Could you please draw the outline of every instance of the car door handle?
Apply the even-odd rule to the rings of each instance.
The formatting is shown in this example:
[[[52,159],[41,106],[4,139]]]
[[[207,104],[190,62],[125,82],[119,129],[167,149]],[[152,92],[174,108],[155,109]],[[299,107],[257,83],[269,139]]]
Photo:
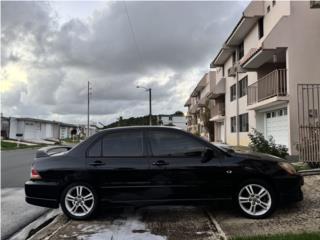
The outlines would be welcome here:
[[[94,166],[100,166],[105,165],[105,163],[101,161],[98,160],[90,163],[89,164],[89,165]]]
[[[162,166],[169,165],[169,163],[163,160],[159,160],[154,162],[151,164],[157,166]]]

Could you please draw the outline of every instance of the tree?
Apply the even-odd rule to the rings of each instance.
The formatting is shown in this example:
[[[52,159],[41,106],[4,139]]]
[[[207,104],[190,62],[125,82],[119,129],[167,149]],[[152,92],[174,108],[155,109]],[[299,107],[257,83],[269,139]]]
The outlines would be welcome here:
[[[184,116],[184,113],[181,111],[177,111],[172,115],[175,116]]]

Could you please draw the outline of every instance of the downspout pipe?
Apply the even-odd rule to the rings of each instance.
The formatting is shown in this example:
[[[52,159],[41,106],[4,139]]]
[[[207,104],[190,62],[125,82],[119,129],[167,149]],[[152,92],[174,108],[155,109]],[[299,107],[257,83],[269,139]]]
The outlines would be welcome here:
[[[239,82],[238,84],[239,78],[239,74],[237,66],[236,68],[236,125],[237,141],[237,146],[241,145],[240,144],[239,125],[239,86],[238,88]]]

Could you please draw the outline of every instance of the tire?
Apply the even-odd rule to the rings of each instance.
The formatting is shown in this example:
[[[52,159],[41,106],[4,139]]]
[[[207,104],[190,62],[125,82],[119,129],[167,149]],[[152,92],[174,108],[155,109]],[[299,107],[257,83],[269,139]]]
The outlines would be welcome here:
[[[272,186],[266,182],[261,180],[249,180],[240,185],[236,194],[235,200],[238,208],[243,215],[249,218],[256,219],[262,219],[267,217],[271,215],[274,211],[276,207],[277,199],[274,190]]]
[[[77,220],[84,220],[88,219],[93,216],[97,208],[98,202],[98,197],[93,187],[86,183],[73,183],[65,188],[62,193],[60,201],[61,207],[65,215],[72,219]]]

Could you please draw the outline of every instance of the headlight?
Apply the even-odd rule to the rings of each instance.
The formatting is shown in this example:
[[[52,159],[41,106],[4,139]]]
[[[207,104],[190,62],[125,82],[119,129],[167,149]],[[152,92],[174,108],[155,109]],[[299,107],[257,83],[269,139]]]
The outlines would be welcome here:
[[[279,166],[288,173],[292,175],[297,173],[295,169],[290,163],[284,162],[279,162]]]

